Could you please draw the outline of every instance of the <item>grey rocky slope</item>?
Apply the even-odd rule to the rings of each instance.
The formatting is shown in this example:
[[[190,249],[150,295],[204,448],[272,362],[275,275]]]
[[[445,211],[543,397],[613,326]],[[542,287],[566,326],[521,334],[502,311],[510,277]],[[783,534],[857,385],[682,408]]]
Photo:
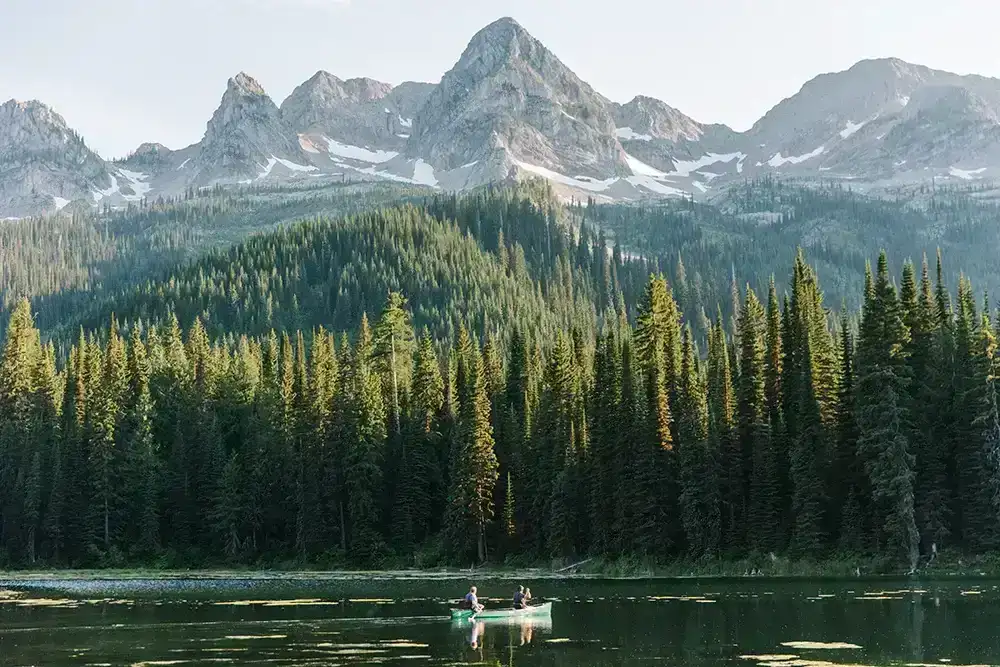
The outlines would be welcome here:
[[[473,163],[482,164],[477,182],[507,177],[510,168],[522,162],[565,174],[578,174],[593,178],[630,174],[622,147],[615,137],[615,125],[607,102],[512,19],[502,19],[477,32],[455,66],[442,79],[415,120],[407,155],[428,161],[436,170],[451,171]]]
[[[624,104],[611,102],[587,84],[515,21],[505,17],[480,30],[438,85],[409,82],[394,86],[367,78],[341,79],[322,70],[298,87],[278,108],[257,81],[243,73],[232,79],[200,142],[178,150],[147,142],[124,160],[108,163],[92,152],[59,116],[40,103],[9,102],[0,108],[0,218],[56,211],[71,201],[116,206],[214,184],[279,184],[294,180],[319,183],[333,179],[404,181],[444,189],[462,189],[493,181],[541,175],[567,195],[630,200],[669,196],[713,197],[730,183],[767,174],[805,180],[842,179],[859,188],[879,188],[944,179],[958,182],[1000,177],[1000,80],[948,73],[894,59],[864,60],[845,71],[817,76],[765,114],[749,131],[738,133],[725,126],[700,123],[662,101],[641,95]]]
[[[303,147],[321,150],[325,140],[332,139],[343,144],[400,152],[405,148],[415,114],[423,106],[434,85],[409,82],[396,87],[367,78],[342,80],[327,72],[321,71],[295,89],[281,105],[281,113],[289,127],[301,135]]]
[[[287,165],[301,165],[305,170],[310,167],[308,158],[300,146],[295,134],[284,120],[280,111],[258,82],[243,72],[229,81],[219,107],[208,122],[204,136],[187,169],[197,183],[236,181],[244,182],[256,180],[264,174],[269,174],[278,164],[294,173],[300,171]]]
[[[963,76],[891,59],[863,60],[844,72],[820,75],[806,83],[798,93],[775,106],[745,134],[745,144],[753,169],[774,170],[806,177],[837,177],[863,182],[910,182],[937,177],[965,179],[1000,167],[1000,153],[996,120],[1000,105],[1000,80],[976,76]]]
[[[22,102],[11,100],[0,106],[0,217],[15,217],[59,210],[72,201],[83,199],[94,201],[101,199],[101,193],[112,190],[112,177],[105,162],[86,146],[82,138],[69,128],[63,118],[39,101]]]

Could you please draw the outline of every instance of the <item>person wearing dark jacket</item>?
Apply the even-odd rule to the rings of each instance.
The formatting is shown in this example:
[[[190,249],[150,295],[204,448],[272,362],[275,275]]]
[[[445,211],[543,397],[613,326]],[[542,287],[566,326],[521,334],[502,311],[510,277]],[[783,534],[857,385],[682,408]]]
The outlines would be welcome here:
[[[525,595],[525,591],[524,586],[519,586],[518,590],[515,593],[513,599],[513,609],[524,609],[526,606]]]

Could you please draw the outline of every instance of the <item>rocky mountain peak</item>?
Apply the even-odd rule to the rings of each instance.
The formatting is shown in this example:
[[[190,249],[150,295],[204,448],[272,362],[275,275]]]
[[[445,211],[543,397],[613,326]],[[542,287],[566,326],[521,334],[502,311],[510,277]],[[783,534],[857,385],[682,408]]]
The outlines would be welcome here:
[[[61,135],[64,141],[68,139],[71,132],[62,116],[57,113],[45,104],[37,100],[21,101],[12,99],[0,106],[0,150],[5,145],[28,139],[33,135],[47,135],[48,139],[52,139],[54,135]]]
[[[133,153],[133,155],[147,155],[152,154],[167,153],[171,152],[169,148],[160,143],[144,142],[137,147]]]
[[[298,131],[323,130],[348,112],[347,107],[360,105],[384,99],[393,90],[391,85],[368,78],[355,78],[344,81],[326,71],[319,71],[304,83],[295,88],[281,106],[282,115],[290,126]]]
[[[475,34],[452,71],[472,70],[479,75],[489,74],[505,66],[521,67],[525,65],[538,69],[553,65],[553,61],[561,67],[565,67],[541,42],[536,39],[511,17],[504,17],[488,25]]]
[[[255,95],[266,96],[266,92],[258,81],[244,72],[240,71],[236,76],[229,79],[227,88],[227,92],[230,92],[241,95]]]
[[[343,87],[349,98],[356,103],[363,103],[383,99],[392,91],[393,87],[389,84],[377,81],[366,77],[350,78],[343,82]]]
[[[87,146],[79,135],[70,129],[61,115],[37,100],[25,101],[11,100],[0,106],[0,163],[3,173],[0,182],[0,212],[4,217],[29,215],[60,209],[72,200],[91,197],[93,192],[107,190],[113,183],[103,160]]]
[[[281,112],[257,81],[242,72],[230,80],[219,106],[208,123],[192,173],[201,181],[256,178],[272,158],[281,158],[300,164],[307,164],[308,160],[301,150],[296,135],[284,121]]]
[[[437,169],[452,170],[473,163],[507,165],[522,163],[562,173],[569,171],[596,179],[628,171],[607,101],[579,78],[552,53],[511,18],[502,18],[476,33],[454,67],[443,78],[415,119],[407,153],[428,161]],[[503,179],[508,173],[503,169],[496,173],[480,173],[480,178]],[[491,153],[501,149],[505,159],[491,159]]]
[[[494,49],[501,47],[514,47],[519,40],[524,38],[529,41],[535,41],[527,31],[515,20],[511,17],[501,17],[484,27],[473,36],[468,44],[467,51],[476,51]]]
[[[704,132],[701,125],[678,110],[657,99],[646,96],[637,96],[625,105],[615,105],[615,119],[619,137],[626,139],[634,137],[649,137],[676,142],[680,140],[696,141]]]

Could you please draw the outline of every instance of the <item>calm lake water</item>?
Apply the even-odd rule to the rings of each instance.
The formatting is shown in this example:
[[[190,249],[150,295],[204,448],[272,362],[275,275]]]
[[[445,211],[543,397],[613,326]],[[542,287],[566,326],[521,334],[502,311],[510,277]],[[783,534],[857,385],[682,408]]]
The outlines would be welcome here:
[[[457,623],[448,618],[449,601],[464,594],[467,580],[344,577],[339,579],[237,580],[0,581],[0,665],[447,665],[466,664],[540,666],[646,665],[824,667],[835,665],[1000,665],[1000,580],[913,581],[865,580],[835,582],[754,580],[696,581],[525,580],[536,598],[554,600],[551,621]],[[490,607],[505,604],[518,580],[476,580]]]

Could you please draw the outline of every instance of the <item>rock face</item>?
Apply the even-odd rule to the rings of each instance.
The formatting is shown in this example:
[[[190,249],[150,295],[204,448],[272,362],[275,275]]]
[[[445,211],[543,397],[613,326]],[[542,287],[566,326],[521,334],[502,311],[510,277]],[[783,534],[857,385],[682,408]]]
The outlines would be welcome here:
[[[642,95],[620,105],[601,96],[511,18],[501,19],[480,30],[439,84],[407,82],[396,86],[366,78],[343,79],[322,70],[296,88],[279,109],[256,80],[243,73],[231,79],[200,143],[177,150],[147,142],[123,160],[108,163],[92,152],[60,116],[40,102],[9,102],[0,107],[0,218],[55,212],[71,204],[118,206],[216,184],[280,183],[305,179],[389,180],[456,190],[524,176],[543,176],[567,195],[629,200],[676,196],[710,197],[732,183],[766,174],[805,180],[847,180],[856,188],[881,188],[940,180],[955,182],[1000,179],[1000,79],[951,74],[895,59],[865,60],[842,72],[818,75],[765,114],[748,132],[738,133],[725,126],[699,123],[665,102]]]
[[[100,198],[100,192],[112,189],[112,177],[105,162],[87,147],[82,138],[70,129],[63,118],[39,101],[20,102],[12,100],[0,106],[0,217],[18,217],[60,210],[70,202],[80,199],[94,200]]]
[[[160,173],[174,162],[174,152],[162,144],[146,142],[142,144],[124,160],[120,162],[129,169],[146,173]]]
[[[283,120],[281,112],[257,81],[243,72],[230,80],[220,105],[208,123],[205,134],[189,167],[190,179],[201,186],[216,182],[251,181],[269,174],[276,164],[276,159],[307,167],[310,161],[301,148],[295,134]]]
[[[709,153],[726,153],[738,143],[738,135],[725,125],[703,124],[692,119],[676,109],[657,99],[644,96],[638,96],[626,104],[613,106],[617,137],[628,154],[664,172],[678,172],[678,163],[689,162],[703,157]]]
[[[496,165],[487,173],[481,173],[480,180],[504,178],[507,166],[525,163],[558,172],[597,178],[629,173],[623,150],[615,135],[615,124],[606,101],[512,19],[501,19],[476,34],[454,68],[446,73],[416,118],[406,155],[428,161],[436,170],[453,170],[477,161]]]
[[[321,71],[295,89],[281,105],[281,114],[290,128],[307,137],[305,145],[322,147],[322,138],[327,137],[343,144],[383,150],[402,151],[410,135],[413,115],[424,104],[432,88],[431,84],[405,83],[395,88],[388,84],[365,78],[342,80],[327,72]]]
[[[821,75],[806,83],[798,93],[775,106],[746,133],[746,151],[752,155],[754,169],[776,170],[800,176],[838,177],[871,182],[907,182],[929,180],[931,176],[955,177],[955,173],[964,174],[972,164],[990,170],[1000,166],[1000,146],[997,142],[997,115],[1000,110],[1000,80],[974,76],[961,76],[893,59],[863,60],[844,72]]]

